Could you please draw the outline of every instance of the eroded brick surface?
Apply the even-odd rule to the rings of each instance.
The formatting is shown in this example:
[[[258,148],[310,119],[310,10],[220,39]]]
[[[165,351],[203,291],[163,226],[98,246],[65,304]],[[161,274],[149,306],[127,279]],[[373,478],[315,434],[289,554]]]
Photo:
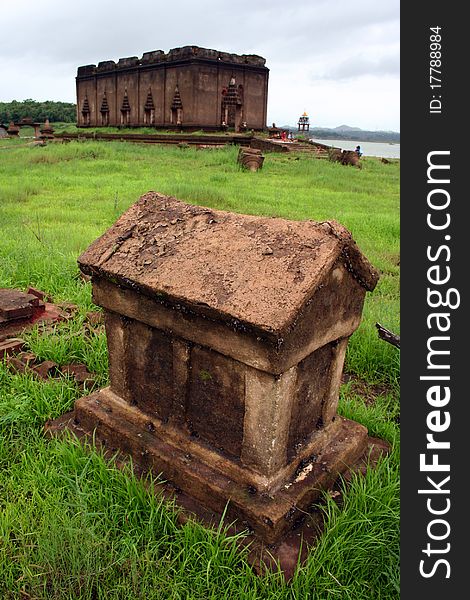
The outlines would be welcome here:
[[[0,359],[6,356],[17,353],[21,351],[25,344],[24,340],[17,338],[8,338],[5,340],[0,342]]]
[[[191,434],[209,442],[216,448],[235,457],[240,457],[243,439],[243,424],[245,405],[245,370],[241,364],[211,350],[195,347],[191,353],[191,364],[188,403],[186,415]]]
[[[0,289],[0,323],[12,320],[27,318],[32,316],[35,308],[39,306],[39,300],[37,296],[32,294],[28,294],[14,289]]]

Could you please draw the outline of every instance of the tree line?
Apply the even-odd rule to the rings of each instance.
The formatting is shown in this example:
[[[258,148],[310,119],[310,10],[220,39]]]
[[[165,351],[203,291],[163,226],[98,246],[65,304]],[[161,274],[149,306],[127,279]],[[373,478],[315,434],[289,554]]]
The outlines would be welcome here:
[[[0,122],[7,123],[11,121],[19,121],[24,118],[30,117],[36,122],[44,122],[47,118],[52,122],[76,122],[76,104],[72,103],[49,101],[39,102],[31,99],[27,99],[23,101],[0,102]]]

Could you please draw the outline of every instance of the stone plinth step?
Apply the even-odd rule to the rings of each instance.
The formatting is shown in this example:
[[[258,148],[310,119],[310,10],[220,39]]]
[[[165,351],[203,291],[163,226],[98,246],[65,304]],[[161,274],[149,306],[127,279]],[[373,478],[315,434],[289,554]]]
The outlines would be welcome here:
[[[132,458],[132,468],[137,475],[144,476],[150,471],[155,475],[163,471],[171,475],[157,489],[169,500],[174,499],[179,509],[178,518],[181,525],[193,519],[205,526],[216,528],[222,523],[229,526],[229,534],[246,533],[239,541],[241,547],[249,547],[248,560],[259,574],[269,569],[277,570],[278,563],[287,581],[292,577],[298,564],[306,560],[309,550],[323,530],[323,517],[318,507],[323,491],[328,491],[335,501],[341,501],[343,486],[348,484],[353,473],[363,473],[391,450],[389,444],[377,438],[368,437],[364,427],[341,417],[341,423],[337,434],[321,455],[301,466],[276,495],[260,494],[254,487],[237,484],[220,470],[221,464],[215,464],[212,468],[199,462],[195,456],[181,448],[174,442],[169,444],[161,439],[158,427],[139,421],[120,403],[113,403],[113,394],[103,394],[103,390],[81,400],[81,408],[46,423],[45,432],[48,437],[66,435],[72,431],[79,439],[93,444],[121,467],[129,463],[129,454]],[[230,502],[226,502],[226,490],[230,490]],[[358,435],[362,442],[357,445]]]

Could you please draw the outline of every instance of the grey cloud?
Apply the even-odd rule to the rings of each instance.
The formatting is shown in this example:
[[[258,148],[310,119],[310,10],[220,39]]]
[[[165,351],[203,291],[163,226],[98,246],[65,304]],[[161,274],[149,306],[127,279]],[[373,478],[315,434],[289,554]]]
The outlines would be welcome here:
[[[298,0],[288,3],[283,0],[238,0],[236,7],[213,0],[195,2],[182,0],[177,4],[145,0],[132,4],[122,0],[95,2],[88,0],[81,0],[79,12],[72,3],[47,0],[43,2],[30,2],[30,13],[20,14],[22,25],[21,43],[17,43],[17,35],[11,27],[0,37],[0,53],[7,56],[18,55],[65,60],[74,59],[79,64],[137,54],[154,49],[168,50],[172,47],[189,44],[215,46],[234,52],[245,51],[263,53],[271,60],[301,60],[331,47],[346,45],[350,43],[368,44],[366,30],[375,27],[380,28],[397,19],[398,0],[378,1],[366,0],[353,2],[342,0]],[[6,10],[14,20],[14,5]]]
[[[182,0],[170,2],[166,0],[81,0],[78,4],[62,0],[16,0],[2,4],[2,20],[10,25],[3,30],[0,39],[0,63],[8,78],[0,76],[0,100],[20,99],[19,94],[27,90],[27,96],[45,98],[54,90],[61,90],[59,98],[55,93],[54,99],[73,100],[76,68],[81,65],[130,56],[142,56],[143,52],[159,49],[166,51],[182,45],[197,45],[237,53],[255,53],[264,56],[271,71],[272,93],[269,100],[270,111],[287,113],[298,108],[288,106],[280,91],[296,87],[298,78],[304,79],[306,84],[302,105],[318,105],[320,101],[312,83],[316,81],[343,81],[369,74],[380,78],[398,74],[399,0],[290,0],[237,0],[236,4],[215,0]],[[19,22],[18,27],[9,26]]]
[[[337,64],[323,73],[312,74],[312,79],[326,79],[340,81],[348,80],[366,76],[376,76],[381,77],[388,76],[399,77],[400,67],[399,55],[397,54],[380,57],[376,57],[361,55],[349,57],[345,60]]]

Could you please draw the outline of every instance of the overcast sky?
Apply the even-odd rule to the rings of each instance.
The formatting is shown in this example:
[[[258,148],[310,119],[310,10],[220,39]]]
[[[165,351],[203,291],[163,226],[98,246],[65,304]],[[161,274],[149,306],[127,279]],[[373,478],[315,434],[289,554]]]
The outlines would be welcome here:
[[[270,71],[268,107],[268,124],[294,124],[305,109],[309,115],[312,126],[334,127],[343,124],[374,130],[381,129],[399,131],[399,0],[196,0],[0,0],[2,23],[0,33],[0,101],[23,100],[27,98],[75,102],[75,79],[77,66],[132,56],[141,57],[144,52],[159,49],[166,52],[175,47],[194,45],[240,54],[251,53],[263,56]]]

